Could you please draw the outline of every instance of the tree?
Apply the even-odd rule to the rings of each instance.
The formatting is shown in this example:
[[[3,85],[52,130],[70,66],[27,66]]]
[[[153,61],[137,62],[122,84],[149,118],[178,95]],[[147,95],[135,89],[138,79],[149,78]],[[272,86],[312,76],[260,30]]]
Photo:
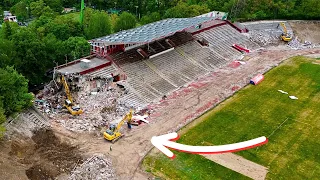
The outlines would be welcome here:
[[[61,0],[44,0],[45,4],[51,8],[54,12],[61,13],[63,9],[62,2]]]
[[[79,21],[73,19],[72,17],[68,16],[57,16],[54,20],[50,21],[46,24],[44,25],[47,34],[51,33],[55,35],[58,39],[62,40],[66,40],[70,37],[75,36],[81,36],[83,35],[81,26]]]
[[[40,17],[41,15],[50,16],[48,17],[55,16],[54,11],[48,6],[46,6],[43,0],[38,0],[40,1],[33,2],[30,4],[31,14],[36,17]]]
[[[150,23],[161,20],[161,16],[160,13],[156,12],[152,12],[154,13],[148,14],[146,15],[141,18],[140,22],[142,25]]]
[[[172,8],[168,9],[165,14],[165,17],[168,18],[181,18],[192,17],[196,16],[209,12],[209,10],[207,6],[203,5],[189,5],[183,2],[179,2],[177,5]]]
[[[305,18],[306,19],[319,19],[320,17],[320,3],[316,0],[304,0],[301,5],[301,16]]]
[[[0,38],[5,39],[11,39],[11,36],[17,32],[19,28],[18,24],[14,22],[9,22],[7,21],[2,24],[2,28],[0,30]]]
[[[4,102],[0,105],[0,118],[4,118],[1,114],[1,111],[5,110],[4,111],[4,115],[8,116],[12,114],[12,113],[19,112],[23,109],[31,106],[33,97],[29,92],[28,94],[28,81],[25,77],[20,74],[12,67],[7,66],[5,69],[0,68],[0,101]],[[4,104],[6,105],[2,107],[1,106]]]
[[[16,54],[14,58],[14,62],[15,68],[27,78],[32,86],[34,85],[38,85],[44,82],[47,79],[43,76],[48,67],[53,67],[53,62],[48,61],[47,56],[52,52],[45,52],[45,44],[38,37],[36,33],[29,28],[22,28],[12,36],[12,41],[15,46]]]
[[[49,52],[51,53],[47,53],[47,60],[50,62],[56,62],[60,64],[65,63],[65,59],[64,55],[66,54],[64,45],[62,41],[56,38],[57,37],[53,34],[51,33],[42,39],[42,40],[45,46],[44,49],[45,52]],[[47,68],[51,68],[53,67],[49,67]]]
[[[85,38],[81,37],[70,37],[68,40],[63,42],[63,46],[65,51],[65,54],[67,54],[68,60],[73,60],[77,59],[81,57],[88,56],[90,53],[90,45]]]
[[[16,17],[17,15],[17,19],[21,21],[23,21],[29,18],[27,7],[27,3],[23,0],[19,2],[13,6],[10,10]]]
[[[91,39],[107,35],[111,33],[111,26],[110,19],[107,13],[106,13],[102,11],[100,12],[98,11],[94,13],[93,14],[87,27],[84,29],[87,39]]]
[[[12,62],[13,62],[13,58],[15,55],[15,49],[14,45],[11,41],[6,39],[2,39],[1,41],[0,39],[0,68],[3,68],[7,66],[8,65],[13,65]]]
[[[120,18],[116,21],[114,29],[115,33],[116,32],[123,30],[125,30],[133,28],[136,26],[136,20],[135,16],[127,12],[123,12],[119,17]]]

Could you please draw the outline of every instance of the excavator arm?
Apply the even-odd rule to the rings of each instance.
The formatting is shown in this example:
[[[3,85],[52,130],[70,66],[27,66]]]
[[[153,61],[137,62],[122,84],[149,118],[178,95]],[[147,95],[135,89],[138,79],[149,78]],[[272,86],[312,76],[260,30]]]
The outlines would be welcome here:
[[[61,79],[67,96],[67,99],[65,103],[65,106],[72,115],[79,115],[83,113],[83,111],[79,106],[75,106],[73,102],[72,96],[68,85],[64,76],[61,76]]]
[[[132,118],[133,112],[131,109],[130,112],[127,114],[125,116],[118,124],[115,130],[115,132],[118,132],[119,131],[121,127],[124,123],[126,120],[129,124],[130,123]]]
[[[285,23],[281,22],[280,25],[283,29],[283,34],[282,32],[281,39],[286,42],[287,42],[291,41],[292,37],[291,36],[287,31],[287,29]]]
[[[287,29],[285,25],[285,23],[281,22],[280,24],[283,29],[283,33],[286,34],[287,34]]]
[[[64,76],[61,76],[61,78],[63,85],[64,86],[67,97],[72,104],[73,102],[72,97],[70,91],[70,90]]]

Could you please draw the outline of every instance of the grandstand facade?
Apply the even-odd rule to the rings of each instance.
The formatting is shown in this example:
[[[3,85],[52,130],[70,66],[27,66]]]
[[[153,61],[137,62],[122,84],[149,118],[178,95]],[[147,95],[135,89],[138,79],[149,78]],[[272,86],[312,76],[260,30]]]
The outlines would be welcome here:
[[[233,47],[233,43],[248,49],[253,50],[259,48],[259,45],[249,40],[249,38],[242,33],[248,30],[242,29],[228,21],[224,20],[219,20],[212,17],[195,17],[193,18],[181,18],[167,19],[129,30],[88,41],[91,45],[91,54],[97,58],[103,59],[106,63],[112,67],[114,73],[111,75],[117,74],[116,81],[125,80],[125,87],[130,91],[120,99],[131,106],[138,106],[142,107],[154,101],[158,101],[162,97],[204,75],[230,63],[235,60],[238,60],[242,53]],[[85,71],[91,74],[102,74],[109,71],[102,69],[108,69],[109,66],[97,67],[88,66]]]

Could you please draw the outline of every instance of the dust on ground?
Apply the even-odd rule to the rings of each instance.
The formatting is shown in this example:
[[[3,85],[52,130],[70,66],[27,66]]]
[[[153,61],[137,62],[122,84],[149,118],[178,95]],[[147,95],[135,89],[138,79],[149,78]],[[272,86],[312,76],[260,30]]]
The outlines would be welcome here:
[[[2,178],[7,179],[29,179],[33,180],[48,179],[53,179],[64,174],[70,173],[77,164],[82,163],[82,158],[79,151],[77,147],[73,146],[66,142],[62,142],[54,133],[51,129],[41,129],[35,132],[31,139],[22,137],[6,142],[2,142],[0,158],[1,162],[0,166]],[[16,177],[12,175],[18,175]]]
[[[295,36],[299,36],[298,37],[302,42],[307,41],[318,44],[320,43],[320,21],[289,21],[289,23],[292,28],[295,35]]]

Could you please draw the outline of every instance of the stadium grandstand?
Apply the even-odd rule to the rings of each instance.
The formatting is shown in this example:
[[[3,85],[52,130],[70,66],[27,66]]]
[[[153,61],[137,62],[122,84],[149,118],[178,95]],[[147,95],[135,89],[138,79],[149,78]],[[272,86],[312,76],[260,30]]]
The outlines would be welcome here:
[[[167,19],[152,23],[132,29],[123,31],[103,37],[90,40],[91,50],[91,55],[89,58],[77,60],[61,66],[57,67],[57,72],[66,72],[66,67],[69,73],[76,73],[83,75],[87,74],[96,75],[99,77],[106,77],[113,76],[116,81],[124,82],[126,88],[129,92],[121,98],[122,102],[128,103],[132,106],[142,107],[154,101],[157,101],[171,92],[216,69],[229,64],[233,61],[238,59],[244,53],[233,47],[236,44],[246,49],[253,50],[259,48],[259,45],[249,40],[243,33],[248,31],[240,26],[212,15],[206,15],[192,18],[177,18]],[[76,67],[78,63],[82,64],[85,60],[89,65],[73,68],[69,67]],[[71,69],[78,69],[73,72]]]

